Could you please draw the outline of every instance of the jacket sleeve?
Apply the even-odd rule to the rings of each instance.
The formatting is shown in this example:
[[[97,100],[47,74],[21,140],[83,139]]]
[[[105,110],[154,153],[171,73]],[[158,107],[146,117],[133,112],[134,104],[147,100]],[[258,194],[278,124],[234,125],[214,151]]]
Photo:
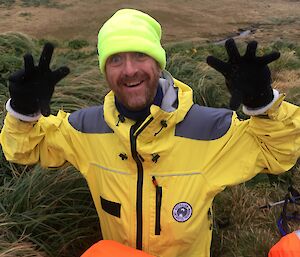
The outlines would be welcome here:
[[[218,139],[221,146],[215,152],[214,158],[222,161],[212,162],[211,167],[205,172],[205,176],[210,183],[216,187],[218,191],[226,186],[235,185],[249,180],[259,173],[264,173],[279,174],[288,170],[295,165],[300,155],[300,108],[283,100],[285,96],[281,95],[277,101],[272,106],[264,115],[254,116],[247,120],[240,121],[235,113],[233,116],[230,128],[222,138]]]
[[[255,140],[260,151],[257,160],[259,169],[262,168],[267,172],[275,174],[278,174],[288,170],[293,166],[294,166],[300,156],[300,108],[283,100],[284,96],[282,95],[272,107],[267,111],[266,116],[258,117],[254,116],[250,118],[248,132]]]
[[[76,160],[75,153],[72,146],[72,143],[67,132],[68,126],[70,126],[67,118],[69,114],[60,111],[57,116],[41,117],[37,122],[25,122],[17,119],[8,113],[4,121],[4,125],[1,132],[0,140],[4,154],[7,160],[11,162],[28,165],[37,163],[38,161],[44,167],[57,167],[62,165],[66,161],[70,161],[76,168]]]

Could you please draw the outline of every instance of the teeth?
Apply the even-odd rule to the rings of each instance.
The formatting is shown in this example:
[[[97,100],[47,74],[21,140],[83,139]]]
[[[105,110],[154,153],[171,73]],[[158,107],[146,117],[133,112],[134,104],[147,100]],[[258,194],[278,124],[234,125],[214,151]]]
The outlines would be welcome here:
[[[139,85],[141,82],[141,81],[137,82],[126,83],[126,86],[131,87]]]

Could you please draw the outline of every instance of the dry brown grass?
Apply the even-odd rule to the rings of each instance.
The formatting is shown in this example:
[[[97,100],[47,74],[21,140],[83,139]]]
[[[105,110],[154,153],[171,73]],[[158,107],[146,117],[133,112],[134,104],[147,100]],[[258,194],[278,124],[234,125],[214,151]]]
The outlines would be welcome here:
[[[276,75],[276,81],[274,81],[273,86],[274,88],[279,89],[280,92],[287,92],[287,91],[289,88],[298,87],[300,86],[300,71],[298,70],[282,70],[284,71],[279,71]]]
[[[271,42],[275,39],[285,39],[297,41],[300,37],[299,22],[300,5],[297,1],[275,0],[255,0],[251,1],[229,0],[218,0],[214,1],[208,0],[197,1],[187,0],[156,0],[148,1],[130,0],[125,2],[117,0],[88,0],[84,1],[76,0],[62,0],[58,3],[66,7],[61,8],[33,7],[27,8],[21,7],[19,1],[10,8],[0,7],[0,16],[3,17],[0,21],[0,33],[11,31],[19,31],[38,38],[55,38],[64,40],[74,38],[84,38],[92,42],[96,41],[96,37],[98,30],[102,23],[118,9],[123,8],[136,8],[147,12],[152,15],[160,21],[164,29],[164,42],[216,40],[235,34],[241,28],[247,28],[251,27],[255,29],[255,34],[250,37],[255,38],[261,41]]]
[[[295,51],[284,51],[286,52],[281,52],[281,56],[279,60],[276,61],[272,67],[273,67],[273,74],[272,72],[274,82],[273,83],[273,88],[277,89],[281,92],[285,92],[285,94],[288,90],[288,89],[296,87],[300,87],[300,70],[298,69],[291,69],[290,67],[290,63],[296,63],[298,59],[296,55]]]
[[[227,226],[220,228],[217,226],[214,232],[213,251],[213,257],[249,257],[266,256],[270,248],[281,238],[276,223],[282,209],[282,205],[275,206],[269,209],[260,209],[259,207],[263,206],[267,203],[274,202],[284,199],[287,190],[279,185],[275,185],[271,186],[267,183],[260,183],[252,187],[248,187],[243,184],[227,189],[217,196],[215,203],[215,213],[217,225],[228,219]],[[289,222],[291,231],[299,229],[299,223],[295,222]],[[292,208],[299,211],[299,207],[289,204],[289,214]],[[295,182],[300,176],[298,175],[294,178]]]
[[[1,236],[0,239],[0,257],[47,257],[47,255],[41,252],[37,251],[36,246],[32,243],[28,241],[26,241],[26,237],[24,236],[13,242],[9,242]]]

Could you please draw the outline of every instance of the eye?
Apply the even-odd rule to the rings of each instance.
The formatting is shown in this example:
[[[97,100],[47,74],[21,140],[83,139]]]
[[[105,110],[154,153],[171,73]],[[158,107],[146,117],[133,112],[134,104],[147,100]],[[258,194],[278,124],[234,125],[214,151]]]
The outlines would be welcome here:
[[[121,55],[117,54],[113,54],[115,55],[110,56],[107,61],[107,63],[111,64],[112,65],[117,65],[121,63],[122,62],[122,58]]]
[[[147,54],[139,52],[135,52],[135,54],[136,58],[141,59],[147,58],[149,56]]]

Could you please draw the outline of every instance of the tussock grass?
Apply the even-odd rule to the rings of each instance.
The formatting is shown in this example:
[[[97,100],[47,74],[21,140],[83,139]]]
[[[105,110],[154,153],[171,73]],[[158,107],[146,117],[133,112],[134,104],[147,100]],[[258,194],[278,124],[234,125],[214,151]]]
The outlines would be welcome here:
[[[299,190],[300,174],[300,167],[298,162],[291,170],[278,176],[269,176],[265,174],[260,174],[248,182],[234,187],[230,187],[216,197],[214,204],[215,226],[213,233],[212,253],[212,257],[222,256],[223,257],[246,257],[267,256],[269,250],[281,237],[276,224],[282,210],[282,205],[275,206],[271,208],[260,209],[260,207],[272,202],[277,202],[283,200],[288,191],[288,186],[292,185]],[[291,231],[299,229],[299,223],[292,221],[288,224]],[[289,204],[288,212],[300,211],[299,205]]]
[[[0,256],[7,257],[17,256],[34,257],[79,256],[87,248],[100,238],[98,220],[87,185],[79,172],[68,166],[61,167],[57,170],[45,170],[38,166],[31,167],[15,165],[7,162],[1,152],[0,160]],[[299,166],[294,171],[278,177],[259,175],[247,183],[227,189],[217,197],[214,206],[215,224],[212,257],[265,256],[270,248],[279,238],[275,222],[280,212],[280,206],[260,211],[259,207],[269,201],[277,201],[282,199],[286,193],[287,185],[293,180],[296,186],[300,184]],[[56,47],[51,66],[55,68],[65,65],[70,67],[72,73],[56,86],[51,105],[52,113],[56,114],[60,108],[70,112],[81,108],[102,103],[105,95],[108,91],[104,78],[99,71],[96,49],[81,40],[69,42],[54,42]],[[166,45],[168,59],[167,68],[174,77],[190,85],[194,90],[194,102],[213,107],[228,107],[229,96],[222,76],[205,63],[206,56],[213,55],[225,60],[226,54],[224,46],[192,43]],[[22,57],[25,52],[32,52],[35,58],[40,54],[42,46],[46,40],[37,41],[18,33],[0,34],[0,118],[2,123],[5,114],[4,105],[8,98],[7,77],[14,71],[22,67]],[[288,100],[299,105],[300,84],[287,72],[299,73],[300,47],[294,43],[276,42],[272,46],[259,49],[260,53],[270,52],[274,48],[282,51],[282,59],[270,65],[275,82],[286,83],[285,91]],[[283,79],[290,75],[293,88]],[[244,45],[238,45],[244,51]]]
[[[44,252],[49,256],[76,256],[79,252],[84,250],[93,242],[100,239],[98,220],[88,188],[85,181],[79,172],[67,166],[57,170],[48,171],[44,170],[38,166],[24,169],[15,165],[12,169],[11,177],[9,180],[7,175],[2,179],[3,183],[0,189],[1,230],[10,232],[17,238],[21,238],[26,235],[24,240],[34,245],[36,250]]]
[[[8,239],[4,231],[1,232],[0,241],[0,256],[3,257],[47,257],[47,255],[37,250],[34,244],[27,241],[26,237],[22,237],[18,239],[13,235],[10,236],[11,239]],[[1,225],[3,221],[0,219]]]
[[[0,56],[1,54],[0,63],[0,84],[6,85],[7,79],[10,73],[16,69],[20,69],[22,66],[22,56],[26,53],[34,49],[34,42],[30,38],[23,34],[17,33],[7,33],[5,34],[1,34],[0,39]]]
[[[299,107],[300,105],[300,86],[296,86],[298,87],[294,87],[290,89],[287,93],[287,98],[286,98],[289,102],[297,104]]]
[[[168,60],[167,65],[167,70],[175,77],[192,87],[194,91],[194,101],[202,105],[214,107],[228,107],[229,101],[229,94],[225,86],[223,77],[211,68],[205,63],[205,57],[211,54],[225,59],[225,50],[220,46],[210,46],[206,48],[202,46],[196,46],[190,43],[188,44],[174,45],[167,49]]]

